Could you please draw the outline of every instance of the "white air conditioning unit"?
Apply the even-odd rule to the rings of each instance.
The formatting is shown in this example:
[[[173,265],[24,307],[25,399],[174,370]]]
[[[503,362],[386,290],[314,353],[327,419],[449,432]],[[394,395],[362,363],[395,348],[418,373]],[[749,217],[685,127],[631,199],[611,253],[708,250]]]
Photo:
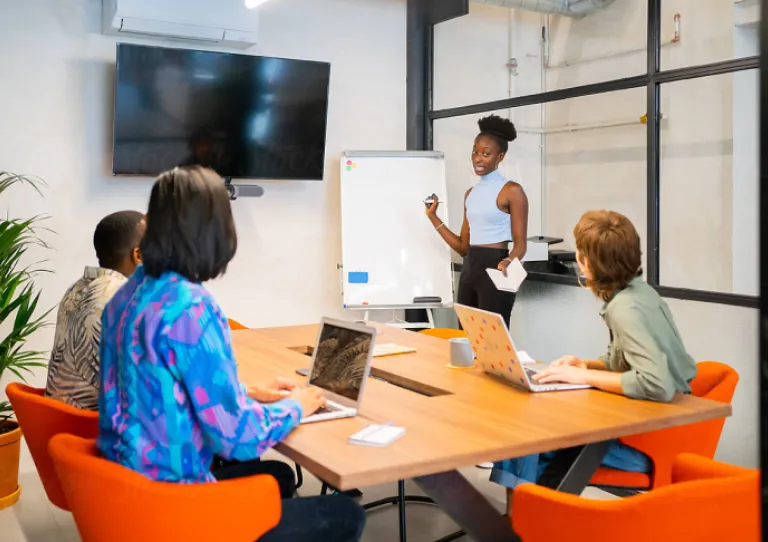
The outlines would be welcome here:
[[[258,10],[248,9],[242,0],[103,0],[103,30],[105,34],[125,36],[147,36],[176,39],[198,42],[216,43],[237,48],[247,48],[257,44],[258,22]]]

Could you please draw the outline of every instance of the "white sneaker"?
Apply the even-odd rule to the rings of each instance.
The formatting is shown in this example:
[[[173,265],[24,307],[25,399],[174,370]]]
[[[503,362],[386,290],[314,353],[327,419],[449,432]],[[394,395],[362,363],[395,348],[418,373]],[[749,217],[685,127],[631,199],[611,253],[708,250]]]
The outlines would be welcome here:
[[[493,468],[494,464],[491,462],[486,462],[482,463],[477,465],[476,464],[477,468],[489,470]]]

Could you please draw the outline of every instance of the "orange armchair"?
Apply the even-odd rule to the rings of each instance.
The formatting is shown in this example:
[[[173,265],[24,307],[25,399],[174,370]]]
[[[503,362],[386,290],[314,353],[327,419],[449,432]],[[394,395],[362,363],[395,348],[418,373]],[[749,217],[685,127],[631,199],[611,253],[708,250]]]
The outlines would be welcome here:
[[[10,383],[5,390],[11,403],[49,500],[59,508],[69,511],[69,507],[63,492],[52,461],[48,452],[48,444],[52,437],[60,433],[74,434],[86,438],[96,438],[98,434],[98,412],[81,410],[56,400],[44,397],[44,390],[30,387],[20,383]]]
[[[281,503],[276,479],[268,476],[256,476],[214,483],[190,484],[179,484],[156,482],[99,456],[94,441],[68,435],[58,435],[50,442],[50,452],[83,542],[165,542],[175,540],[194,542],[225,540],[229,542],[253,542],[277,525],[281,514]]]
[[[448,328],[432,328],[428,329],[425,329],[419,332],[425,335],[448,340],[454,338],[466,338],[467,336],[465,332],[461,330],[454,329]]]
[[[668,485],[671,481],[672,465],[676,457],[682,453],[691,453],[713,459],[725,422],[725,418],[630,436],[619,440],[625,444],[641,451],[650,457],[653,463],[653,470],[652,474],[631,473],[604,467],[599,468],[591,480],[590,485],[609,488],[649,489]],[[698,374],[691,383],[693,395],[725,403],[731,403],[739,378],[738,373],[729,366],[716,362],[701,362],[697,364]]]
[[[719,542],[723,541],[756,542],[760,539],[760,484],[758,471],[735,467],[686,453],[677,459],[671,472],[672,485],[640,495],[610,501],[590,500],[559,492],[532,484],[521,485],[515,491],[512,508],[513,528],[524,542],[548,542],[567,539],[572,542],[644,542],[651,540],[658,542]]]

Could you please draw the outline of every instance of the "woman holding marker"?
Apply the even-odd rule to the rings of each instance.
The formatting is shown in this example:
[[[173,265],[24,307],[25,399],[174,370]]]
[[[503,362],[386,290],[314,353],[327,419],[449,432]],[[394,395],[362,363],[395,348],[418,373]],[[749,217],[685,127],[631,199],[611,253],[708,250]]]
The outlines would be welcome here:
[[[516,139],[517,133],[513,123],[496,115],[492,115],[479,120],[480,133],[475,139],[471,158],[475,174],[480,177],[480,181],[466,192],[462,227],[459,235],[454,234],[437,215],[439,204],[438,198],[434,194],[425,201],[427,217],[446,243],[465,260],[459,283],[457,302],[466,305],[500,314],[508,326],[515,299],[515,294],[498,290],[487,273],[488,268],[497,268],[505,273],[508,267],[514,259],[522,259],[527,249],[528,199],[521,185],[504,177],[497,169],[507,154],[509,143]],[[509,252],[509,244],[514,241],[513,249]]]

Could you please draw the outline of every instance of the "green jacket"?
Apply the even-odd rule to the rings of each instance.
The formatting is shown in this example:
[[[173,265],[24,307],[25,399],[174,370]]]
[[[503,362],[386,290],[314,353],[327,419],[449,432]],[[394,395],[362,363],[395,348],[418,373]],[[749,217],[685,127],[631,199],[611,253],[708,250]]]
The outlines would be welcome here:
[[[697,368],[694,359],[687,353],[668,306],[658,293],[638,276],[626,288],[617,292],[609,302],[605,304],[600,313],[610,330],[611,338],[607,354],[599,358],[610,371],[623,373],[621,379],[623,392],[627,397],[665,402],[671,401],[676,392],[691,393],[689,382],[696,376]]]

